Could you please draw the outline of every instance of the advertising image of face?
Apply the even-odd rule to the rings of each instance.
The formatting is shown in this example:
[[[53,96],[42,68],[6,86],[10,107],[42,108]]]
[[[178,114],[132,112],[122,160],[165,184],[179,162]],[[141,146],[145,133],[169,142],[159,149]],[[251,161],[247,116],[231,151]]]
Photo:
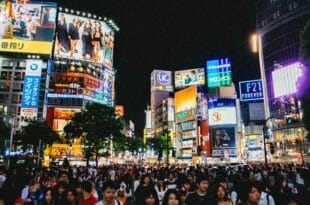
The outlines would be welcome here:
[[[215,130],[213,139],[214,141],[214,147],[233,147],[234,145],[233,138],[230,136],[235,136],[233,135],[234,131],[234,128],[228,128],[224,129],[217,129]]]

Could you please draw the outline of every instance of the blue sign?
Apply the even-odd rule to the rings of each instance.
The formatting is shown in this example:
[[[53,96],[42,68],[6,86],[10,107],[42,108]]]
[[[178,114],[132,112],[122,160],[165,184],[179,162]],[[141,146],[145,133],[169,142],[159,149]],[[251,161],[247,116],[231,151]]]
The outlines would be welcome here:
[[[164,71],[158,73],[158,82],[162,84],[164,84],[164,85],[169,83],[169,76],[167,72],[162,72]]]
[[[38,64],[34,63],[30,64],[30,69],[33,71],[37,70],[39,68]]]
[[[229,59],[227,58],[222,59],[210,60],[206,62],[207,76],[207,80],[208,86],[209,88],[223,86],[227,86],[231,85],[232,81],[231,70],[231,64]]]
[[[22,100],[22,107],[25,108],[36,108],[38,107],[38,103],[40,88],[40,76],[27,76],[26,74],[24,81],[23,91]]]
[[[224,107],[236,107],[236,100],[234,99],[219,98],[215,98],[215,99],[210,98],[208,101],[208,109]]]
[[[240,97],[240,101],[248,101],[259,100],[263,99],[263,94],[262,81],[259,79],[260,80],[243,81],[239,82],[239,89]]]

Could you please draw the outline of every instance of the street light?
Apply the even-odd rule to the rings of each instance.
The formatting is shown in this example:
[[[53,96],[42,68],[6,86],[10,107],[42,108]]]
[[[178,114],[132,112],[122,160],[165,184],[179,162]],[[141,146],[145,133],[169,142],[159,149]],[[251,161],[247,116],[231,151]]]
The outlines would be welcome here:
[[[266,122],[269,117],[270,119],[269,104],[269,100],[267,86],[265,71],[264,61],[263,54],[262,39],[261,34],[257,33],[253,33],[251,37],[251,44],[252,52],[257,53],[258,53],[259,57],[260,71],[262,83],[263,91],[264,104],[265,116]]]

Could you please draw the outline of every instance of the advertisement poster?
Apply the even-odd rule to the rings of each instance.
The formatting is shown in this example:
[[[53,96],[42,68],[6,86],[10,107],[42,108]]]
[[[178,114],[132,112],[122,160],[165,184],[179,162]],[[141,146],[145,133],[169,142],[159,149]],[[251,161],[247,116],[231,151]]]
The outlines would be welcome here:
[[[60,12],[58,16],[58,23],[56,27],[56,35],[55,48],[54,52],[55,58],[68,58],[74,60],[80,60],[93,62],[98,63],[102,63],[111,69],[113,66],[113,60],[114,38],[114,32],[105,22],[84,17],[77,16]]]
[[[217,99],[209,99],[208,102],[208,118],[209,126],[231,125],[233,125],[237,124],[236,102],[236,100],[234,99],[227,99],[221,98],[223,99],[219,99],[215,98]]]
[[[193,85],[204,85],[205,83],[205,77],[204,68],[198,68],[196,69],[192,69],[179,71],[175,71],[175,89],[187,87]]]
[[[47,2],[38,2],[26,1],[26,3],[18,3],[18,1],[11,0],[13,1],[4,1],[0,2],[0,51],[5,52],[27,53],[51,55],[54,35],[57,7],[57,3]]]
[[[180,122],[185,121],[192,120],[196,118],[196,105],[197,87],[195,86],[191,86],[191,87],[184,89],[175,93],[175,118],[176,122]]]
[[[224,128],[215,128],[211,129],[212,140],[213,148],[221,148],[230,147],[234,147],[236,146],[235,141],[235,128],[233,127],[228,127]]]

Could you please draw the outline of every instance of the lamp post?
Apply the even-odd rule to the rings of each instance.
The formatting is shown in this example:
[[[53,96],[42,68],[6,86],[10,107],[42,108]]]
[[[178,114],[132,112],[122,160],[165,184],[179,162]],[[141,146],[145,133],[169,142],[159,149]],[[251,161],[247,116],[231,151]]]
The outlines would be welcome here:
[[[15,130],[15,121],[16,117],[14,116],[10,116],[12,117],[11,120],[12,120],[11,127],[10,138],[10,142],[9,147],[10,145],[9,150],[9,155],[7,167],[9,168],[10,167],[11,153],[12,149],[11,151],[12,147],[13,141],[13,138]]]

